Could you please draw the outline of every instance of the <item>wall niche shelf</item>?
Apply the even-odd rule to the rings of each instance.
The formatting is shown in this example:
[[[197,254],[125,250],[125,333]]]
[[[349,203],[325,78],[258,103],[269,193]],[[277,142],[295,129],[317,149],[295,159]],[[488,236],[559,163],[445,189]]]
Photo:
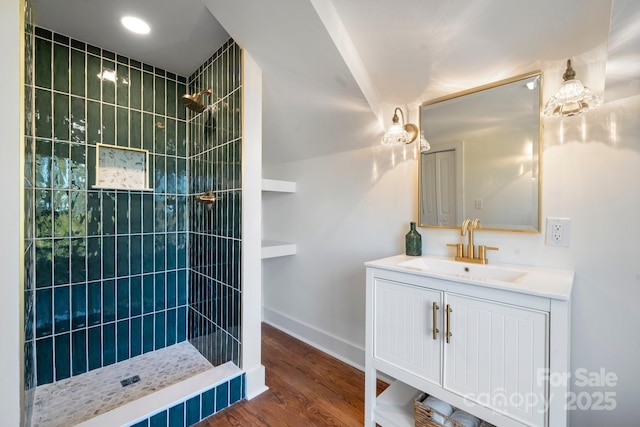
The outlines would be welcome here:
[[[297,250],[296,244],[292,243],[273,240],[262,240],[262,248],[261,255],[262,259],[266,259],[294,255],[296,254]],[[296,183],[291,181],[264,179],[262,181],[262,191],[272,193],[296,193]]]

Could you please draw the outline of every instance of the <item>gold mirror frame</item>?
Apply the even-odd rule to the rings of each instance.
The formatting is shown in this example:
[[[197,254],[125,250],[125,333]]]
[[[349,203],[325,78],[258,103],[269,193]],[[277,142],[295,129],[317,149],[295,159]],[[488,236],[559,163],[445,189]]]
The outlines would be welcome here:
[[[541,232],[542,146],[542,121],[541,117],[543,76],[541,71],[535,71],[466,90],[431,100],[424,103],[420,106],[419,117],[419,127],[428,141],[431,145],[431,150],[425,153],[421,153],[418,165],[418,219],[421,227],[436,228],[458,228],[465,218],[479,218],[484,230],[536,233]],[[423,165],[423,156],[440,151],[455,151],[453,163],[464,164],[465,158],[462,147],[469,142],[459,141],[441,141],[436,138],[430,139],[430,134],[427,116],[427,112],[433,111],[434,106],[445,106],[450,109],[453,99],[457,102],[462,102],[472,98],[478,99],[496,93],[491,89],[502,88],[514,88],[518,86],[512,83],[524,82],[530,79],[536,83],[537,96],[532,96],[531,108],[537,107],[530,115],[528,119],[536,120],[537,128],[536,133],[533,122],[529,132],[537,137],[537,149],[531,149],[531,180],[537,182],[537,189],[531,188],[531,224],[501,224],[497,226],[490,221],[483,221],[482,215],[472,209],[466,209],[473,200],[475,209],[478,205],[484,207],[484,202],[482,198],[469,200],[465,200],[466,195],[463,183],[465,175],[464,170],[459,167],[456,173],[456,211],[455,218],[443,225],[432,224],[425,220],[423,212],[424,197],[434,197],[424,195],[425,178],[422,172],[427,165]],[[460,127],[465,118],[473,116],[468,114],[461,117],[449,118]],[[509,119],[492,117],[494,123],[508,122]],[[480,133],[487,130],[479,128],[476,132]],[[503,110],[510,111],[508,104]],[[536,142],[532,141],[532,148]],[[537,201],[537,207],[533,206]],[[494,209],[503,209],[504,207]]]

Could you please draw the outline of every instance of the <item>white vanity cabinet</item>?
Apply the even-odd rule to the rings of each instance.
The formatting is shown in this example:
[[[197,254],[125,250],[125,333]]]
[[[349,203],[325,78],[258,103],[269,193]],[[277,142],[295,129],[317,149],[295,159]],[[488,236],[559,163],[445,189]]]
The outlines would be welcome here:
[[[401,265],[412,257],[398,256],[367,263],[367,309],[365,413],[365,426],[372,427],[378,424],[387,427],[413,426],[413,398],[420,392],[426,392],[498,426],[566,426],[569,419],[564,408],[568,386],[550,385],[547,380],[549,372],[569,372],[569,306],[573,272],[526,269],[523,277],[510,283],[463,275],[406,268]],[[381,396],[376,397],[375,380],[379,374],[395,381]],[[547,283],[535,287],[536,280],[549,280],[555,278],[559,282],[557,288]]]

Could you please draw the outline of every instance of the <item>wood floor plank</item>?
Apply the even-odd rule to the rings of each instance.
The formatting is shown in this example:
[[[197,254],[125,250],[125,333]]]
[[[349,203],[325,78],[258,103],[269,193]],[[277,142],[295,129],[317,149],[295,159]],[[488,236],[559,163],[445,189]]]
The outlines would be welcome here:
[[[284,427],[322,427],[326,426],[359,427],[363,425],[364,411],[364,373],[302,342],[267,324],[262,324],[262,362],[266,369],[266,384],[270,389],[250,401],[243,401],[199,423],[197,427],[245,426]],[[386,388],[386,384],[378,381],[378,394]]]

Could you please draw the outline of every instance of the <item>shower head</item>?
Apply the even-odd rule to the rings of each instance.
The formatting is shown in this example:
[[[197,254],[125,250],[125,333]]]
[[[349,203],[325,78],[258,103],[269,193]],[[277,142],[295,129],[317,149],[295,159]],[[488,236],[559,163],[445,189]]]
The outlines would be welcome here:
[[[184,105],[191,110],[197,113],[203,112],[206,108],[201,101],[202,95],[206,94],[211,95],[212,93],[211,89],[206,89],[196,93],[192,94],[184,94],[181,99]]]

